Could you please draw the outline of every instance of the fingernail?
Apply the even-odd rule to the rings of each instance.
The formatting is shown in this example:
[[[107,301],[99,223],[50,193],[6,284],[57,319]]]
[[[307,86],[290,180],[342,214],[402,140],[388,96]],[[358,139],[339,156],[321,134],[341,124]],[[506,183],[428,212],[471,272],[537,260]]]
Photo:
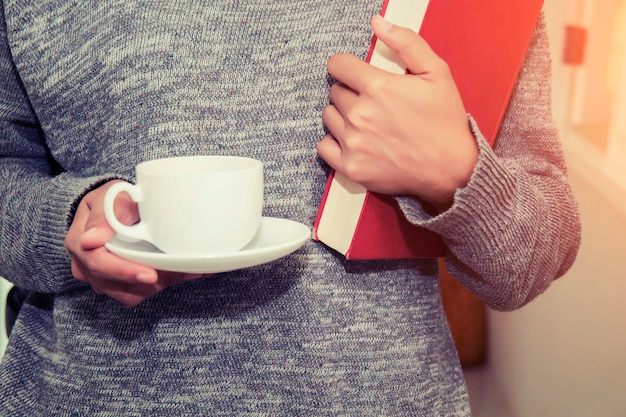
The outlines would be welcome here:
[[[374,18],[376,22],[380,29],[387,30],[391,29],[393,26],[393,24],[380,15],[375,15]]]
[[[143,283],[154,283],[155,281],[154,276],[151,272],[147,271],[139,272],[136,276],[136,280]]]
[[[83,236],[92,237],[92,235],[95,236],[97,236],[99,232],[99,228],[94,226],[91,227],[87,229],[83,232]]]

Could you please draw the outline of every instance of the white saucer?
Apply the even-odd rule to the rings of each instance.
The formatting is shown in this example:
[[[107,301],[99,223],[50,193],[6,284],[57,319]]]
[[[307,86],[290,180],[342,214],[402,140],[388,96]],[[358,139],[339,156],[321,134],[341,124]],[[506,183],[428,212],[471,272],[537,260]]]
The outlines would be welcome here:
[[[251,242],[244,248],[237,252],[216,254],[199,255],[184,255],[166,254],[149,243],[143,241],[132,243],[123,241],[115,237],[105,245],[108,250],[123,258],[147,265],[159,270],[203,274],[225,272],[267,263],[285,256],[300,248],[311,235],[310,229],[305,225],[291,220],[271,217],[263,217],[259,229]]]

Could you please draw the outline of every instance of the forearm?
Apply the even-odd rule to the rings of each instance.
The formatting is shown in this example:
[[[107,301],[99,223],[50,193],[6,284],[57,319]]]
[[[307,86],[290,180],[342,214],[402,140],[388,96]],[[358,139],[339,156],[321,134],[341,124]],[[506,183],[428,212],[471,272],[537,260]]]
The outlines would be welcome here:
[[[574,261],[580,240],[580,228],[577,206],[560,165],[544,161],[521,160],[504,158],[489,150],[483,141],[483,155],[475,173],[475,181],[470,183],[468,188],[457,193],[455,205],[451,211],[433,220],[433,228],[443,235],[449,250],[446,259],[447,267],[452,274],[493,308],[503,310],[511,310],[522,306],[546,290],[553,280],[564,273]],[[541,135],[534,140],[551,140],[548,136]]]
[[[490,149],[475,125],[474,130],[480,149],[480,156],[468,186],[456,191],[453,208],[432,219],[413,200],[400,199],[408,218],[441,234],[449,249],[446,259],[448,268],[460,281],[495,309],[509,310],[522,306],[545,290],[555,278],[563,274],[573,263],[580,241],[580,226],[577,206],[569,186],[558,134],[551,119],[549,53],[545,30],[540,22],[493,149]]]
[[[85,186],[84,182],[72,183],[55,162],[45,143],[45,137],[39,125],[12,59],[5,30],[6,26],[3,20],[0,24],[0,275],[22,287],[39,291],[56,291],[64,286],[63,281],[68,275],[70,264],[63,243],[64,233],[67,229],[68,215],[77,197]]]
[[[76,284],[71,276],[69,255],[64,245],[64,240],[73,211],[81,196],[100,180],[96,178],[77,179],[65,174],[51,175],[45,161],[29,158],[5,158],[0,161],[0,274],[17,285],[25,288],[42,292],[58,292]]]

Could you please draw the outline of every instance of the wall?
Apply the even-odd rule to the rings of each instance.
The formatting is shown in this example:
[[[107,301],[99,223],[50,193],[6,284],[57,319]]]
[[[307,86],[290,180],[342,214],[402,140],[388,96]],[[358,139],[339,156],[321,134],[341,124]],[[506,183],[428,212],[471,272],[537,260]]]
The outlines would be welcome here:
[[[468,372],[468,379],[476,417],[551,417],[556,416],[579,417],[626,417],[626,275],[623,271],[626,258],[626,189],[610,179],[597,161],[589,160],[585,141],[568,128],[568,114],[571,109],[571,88],[574,82],[574,70],[560,63],[564,24],[576,23],[578,2],[574,0],[546,0],[545,10],[550,30],[554,63],[554,106],[555,118],[561,126],[574,191],[579,201],[583,225],[583,240],[577,261],[567,275],[559,280],[543,295],[521,310],[510,313],[488,312],[489,330],[489,363],[484,369]]]
[[[626,245],[626,211],[605,198],[590,181],[574,171],[571,176],[572,185],[579,200],[583,222],[583,241],[577,261],[569,273],[558,281],[543,295],[523,309],[512,313],[489,312],[489,327],[490,377],[493,381],[494,396],[499,396],[508,406],[512,417],[566,416],[571,417],[626,417],[626,325],[626,275],[622,272]]]

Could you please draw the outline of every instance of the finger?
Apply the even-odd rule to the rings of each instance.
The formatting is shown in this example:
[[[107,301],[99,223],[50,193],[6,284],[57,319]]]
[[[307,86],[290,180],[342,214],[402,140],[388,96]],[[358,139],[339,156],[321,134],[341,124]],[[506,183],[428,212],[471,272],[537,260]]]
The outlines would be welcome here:
[[[102,246],[112,238],[114,234],[114,232],[110,227],[106,226],[102,227],[97,227],[93,226],[88,229],[81,235],[79,240],[81,246],[83,250],[90,250],[95,249]]]
[[[340,164],[342,157],[342,151],[340,146],[338,142],[334,139],[332,135],[327,135],[318,143],[317,148],[317,153],[331,168],[336,169],[340,166]]]
[[[322,113],[322,121],[329,131],[334,138],[338,141],[340,146],[342,145],[342,141],[343,135],[345,128],[345,122],[343,117],[334,105],[332,105],[325,108]]]
[[[349,111],[355,105],[358,100],[358,94],[354,91],[341,84],[337,83],[330,88],[329,97],[330,100],[337,109],[340,114],[345,117],[345,116]]]
[[[120,222],[129,225],[134,223],[139,220],[137,204],[132,200],[128,194],[124,193],[120,193],[116,198],[114,204],[114,209],[115,215]],[[91,213],[85,227],[86,229],[94,227],[103,228],[110,228],[104,213],[104,198],[105,192],[99,194],[99,198],[92,202],[91,203]],[[112,181],[106,185],[108,188],[115,183],[120,181]]]
[[[424,75],[438,70],[444,63],[436,54],[424,39],[412,30],[402,27],[394,25],[379,15],[375,15],[371,21],[373,30],[379,41],[381,41],[399,56],[406,66],[410,73],[417,75]]]
[[[80,280],[86,281],[92,284],[99,280],[104,280],[114,282],[122,282],[128,284],[154,284],[158,279],[157,271],[153,268],[124,259],[110,252],[103,246],[92,250],[82,252],[80,255],[73,258],[77,270],[74,276]]]
[[[91,228],[80,236],[79,244],[75,247],[67,247],[72,257],[72,274],[77,279],[92,284],[98,280],[105,280],[122,282],[130,284],[146,283],[151,284],[157,281],[157,271],[153,268],[124,259],[111,253],[104,246],[110,234],[108,229]]]
[[[376,77],[381,75],[381,70],[369,64],[350,54],[337,54],[330,57],[327,63],[327,69],[329,74],[336,80],[358,93],[364,90],[369,83]]]
[[[85,230],[92,228],[97,227],[107,227],[108,225],[104,213],[103,204],[101,204],[99,199],[96,201],[89,201],[90,214],[88,218],[85,223]]]

